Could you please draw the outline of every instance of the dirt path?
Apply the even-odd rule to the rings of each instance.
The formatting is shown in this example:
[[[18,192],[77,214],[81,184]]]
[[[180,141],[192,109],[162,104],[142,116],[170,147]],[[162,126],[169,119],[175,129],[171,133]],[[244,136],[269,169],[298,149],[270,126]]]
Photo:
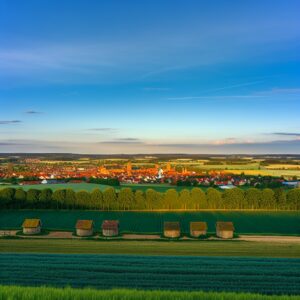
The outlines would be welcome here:
[[[146,240],[144,239],[149,240],[153,240],[160,239],[160,235],[147,235],[131,234],[124,234],[122,237],[122,238],[127,240],[134,239],[134,240],[141,239]]]
[[[248,241],[259,242],[263,242],[286,243],[300,243],[300,237],[294,236],[264,236],[250,235],[252,236],[244,235],[240,235],[238,239],[239,240]]]
[[[23,238],[28,238],[45,239],[66,239],[78,238],[75,236],[73,236],[72,232],[54,231],[50,232],[48,233],[50,234],[42,235],[35,235],[37,236],[31,235],[27,236],[25,235],[20,236]]]
[[[248,235],[240,235],[236,240],[254,242],[282,243],[300,243],[300,236],[270,236]],[[40,235],[35,236],[33,235],[29,236],[23,235],[19,237],[25,238],[48,239],[80,239],[80,237],[74,236],[72,232],[68,231],[52,231],[47,235]],[[156,240],[161,239],[161,236],[152,234],[151,235],[129,234],[124,234],[121,239],[128,240]],[[14,230],[0,230],[0,237],[11,236],[16,236],[18,231]],[[180,239],[185,240],[193,240],[190,238],[185,236]],[[212,236],[209,240],[221,240]],[[97,235],[92,238],[98,239]]]

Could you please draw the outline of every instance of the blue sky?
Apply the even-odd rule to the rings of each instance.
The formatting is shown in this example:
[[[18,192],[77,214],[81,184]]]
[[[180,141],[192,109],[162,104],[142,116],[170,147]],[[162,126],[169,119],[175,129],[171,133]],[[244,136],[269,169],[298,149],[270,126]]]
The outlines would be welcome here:
[[[63,152],[86,153],[293,153],[300,153],[300,1],[182,1],[68,1],[0,0],[0,152]]]

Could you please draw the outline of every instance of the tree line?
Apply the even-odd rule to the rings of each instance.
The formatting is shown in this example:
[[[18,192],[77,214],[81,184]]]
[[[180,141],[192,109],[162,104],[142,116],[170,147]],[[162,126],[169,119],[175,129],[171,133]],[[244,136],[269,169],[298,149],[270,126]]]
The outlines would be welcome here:
[[[287,192],[280,188],[274,190],[267,188],[262,190],[254,188],[250,188],[244,191],[238,188],[229,189],[222,192],[214,188],[208,188],[206,192],[197,187],[190,190],[184,189],[178,192],[174,189],[170,189],[163,193],[155,191],[154,189],[148,189],[144,192],[140,190],[134,191],[130,188],[122,188],[118,193],[113,187],[109,187],[103,191],[96,189],[91,192],[85,191],[80,191],[76,192],[71,189],[59,189],[55,191],[47,188],[41,190],[35,189],[30,189],[26,191],[21,188],[17,189],[13,188],[4,188],[0,190],[0,208],[5,209],[22,209],[26,208],[57,209],[71,209],[108,210],[151,210],[160,209],[173,210],[180,209],[187,210],[192,209],[196,210],[205,209],[257,209],[300,210],[300,189],[292,189]]]

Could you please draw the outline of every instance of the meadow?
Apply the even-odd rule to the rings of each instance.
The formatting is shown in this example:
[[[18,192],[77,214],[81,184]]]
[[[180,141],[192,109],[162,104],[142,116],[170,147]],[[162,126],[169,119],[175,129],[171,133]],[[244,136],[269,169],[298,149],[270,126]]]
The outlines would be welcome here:
[[[46,286],[63,287],[68,286],[82,288],[87,286],[98,289],[125,288],[148,290],[203,291],[230,292],[245,292],[265,294],[273,294],[300,295],[300,259],[232,258],[214,257],[162,256],[85,255],[21,254],[7,254],[0,254],[0,269],[6,272],[0,272],[0,285]]]
[[[46,184],[24,185],[23,186],[17,185],[0,185],[0,189],[11,187],[16,189],[21,188],[27,191],[30,189],[35,189],[42,190],[46,188],[50,188],[54,191],[60,189],[72,189],[76,192],[81,191],[86,191],[90,192],[97,188],[103,191],[111,186],[108,185],[88,183],[62,183],[60,184]],[[112,187],[118,192],[121,188],[125,188],[127,187],[132,188],[133,191],[140,190],[144,191],[144,192],[148,189],[153,189],[159,192],[164,192],[171,188],[181,192],[182,189],[186,189],[190,190],[194,187],[176,186],[168,184],[122,184],[119,186]],[[206,192],[207,187],[200,187]]]
[[[39,287],[4,286],[0,286],[0,300],[21,300],[19,299],[33,300],[41,299],[46,300],[83,300],[87,299],[100,300],[138,300],[142,299],[151,300],[194,300],[198,299],[207,300],[244,300],[248,299],[257,300],[294,300],[299,299],[299,296],[292,296],[264,295],[245,293],[205,292],[161,291],[149,291],[122,289],[105,290],[87,289],[61,288]]]
[[[208,232],[212,233],[215,232],[215,225],[216,221],[233,221],[237,234],[292,235],[300,235],[300,213],[295,211],[213,211],[181,212],[142,212],[132,211],[128,212],[120,211],[112,211],[108,212],[98,211],[72,210],[0,210],[0,229],[19,229],[25,218],[41,218],[43,227],[49,230],[60,230],[73,231],[75,224],[78,219],[90,219],[94,220],[96,232],[100,230],[102,221],[106,219],[120,220],[120,233],[132,233],[161,234],[163,229],[163,223],[166,221],[179,221],[181,224],[181,229],[183,234],[189,233],[189,223],[192,221],[205,221],[208,225]]]
[[[104,190],[110,186],[97,184],[87,183],[64,183],[62,184],[43,184],[25,185],[19,186],[21,185],[4,185],[0,186],[0,190],[1,189],[9,187],[16,188],[21,188],[27,191],[30,189],[35,189],[42,190],[46,188],[50,188],[54,191],[60,189],[72,189],[77,192],[83,190],[91,192],[92,191],[97,188],[98,188],[103,191]]]

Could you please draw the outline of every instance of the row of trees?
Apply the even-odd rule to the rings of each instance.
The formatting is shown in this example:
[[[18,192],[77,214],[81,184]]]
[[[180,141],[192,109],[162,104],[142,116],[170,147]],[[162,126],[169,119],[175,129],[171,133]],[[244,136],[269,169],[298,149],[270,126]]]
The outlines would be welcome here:
[[[300,189],[292,189],[286,192],[282,189],[265,189],[261,190],[254,188],[250,188],[245,191],[238,188],[231,189],[221,192],[213,188],[208,188],[206,192],[201,189],[196,187],[190,190],[184,189],[178,192],[174,189],[169,189],[164,194],[149,188],[146,192],[140,190],[134,191],[130,188],[123,188],[117,194],[114,188],[110,187],[103,191],[96,189],[91,192],[83,191],[76,192],[71,189],[62,189],[54,191],[48,188],[41,190],[31,189],[26,192],[22,189],[6,188],[0,190],[0,208],[30,208],[63,209],[83,209],[106,210],[144,210],[165,209],[169,210],[182,209],[186,210],[191,209],[267,209],[294,210],[300,210]]]

